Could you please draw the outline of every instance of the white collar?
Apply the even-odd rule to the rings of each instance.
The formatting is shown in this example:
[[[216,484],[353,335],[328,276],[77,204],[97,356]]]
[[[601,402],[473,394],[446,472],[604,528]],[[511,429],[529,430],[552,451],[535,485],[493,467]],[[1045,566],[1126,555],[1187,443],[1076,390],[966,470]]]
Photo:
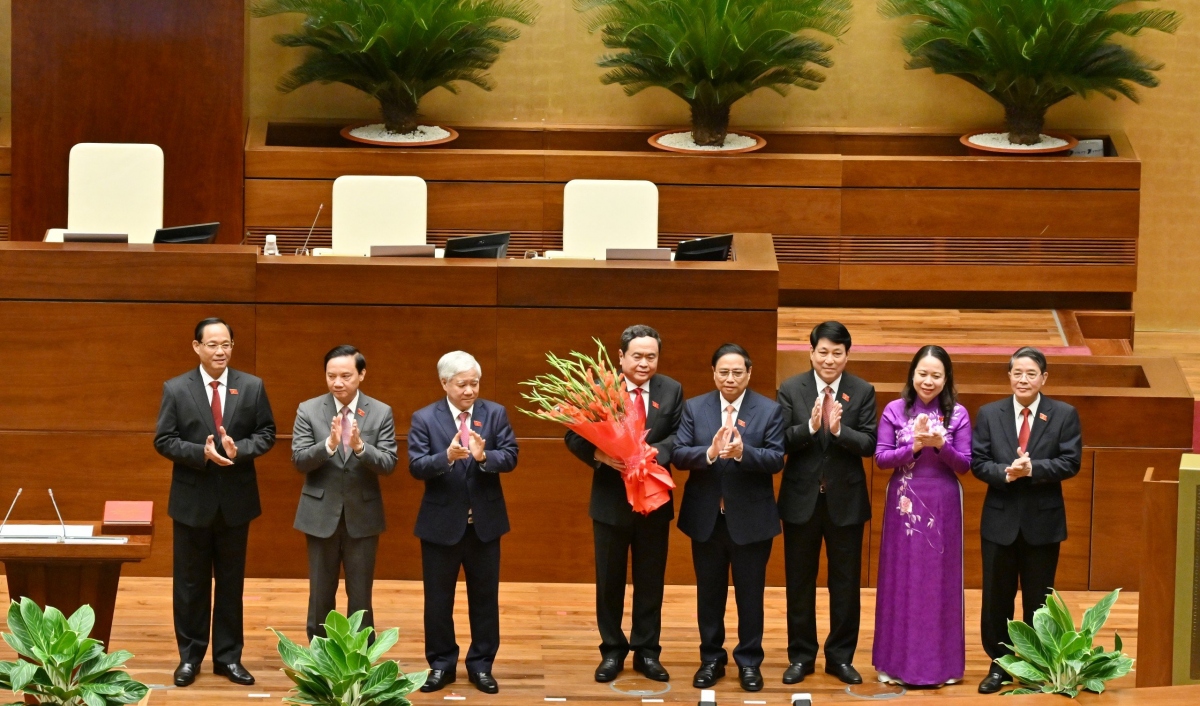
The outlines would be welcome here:
[[[1040,391],[1034,401],[1029,405],[1030,415],[1031,418],[1036,416],[1042,395],[1041,397]],[[1021,411],[1025,409],[1017,399],[1014,393],[1013,398],[1016,418],[1019,422],[1021,418]]]
[[[635,389],[641,389],[647,396],[649,393],[649,380],[641,385],[634,385],[626,378],[627,392],[631,392]]]
[[[718,395],[721,407],[722,422],[724,422],[724,418],[728,406],[732,405],[735,409],[734,415],[735,419],[740,413],[740,409],[744,401],[746,394],[746,390],[743,391],[741,395],[732,402],[726,401],[724,397],[718,389]]]
[[[358,408],[358,404],[361,392],[356,392],[356,394],[349,405],[344,405],[334,397],[336,412],[340,415],[345,407],[349,407],[352,411],[356,411]]]
[[[459,410],[450,400],[447,396],[446,401],[453,420],[457,421],[459,415],[464,411],[465,411],[469,419],[473,418],[473,413],[474,403],[466,410]]]
[[[211,384],[214,380],[219,382],[222,387],[228,387],[227,382],[229,374],[229,370],[228,367],[223,370],[221,376],[218,378],[214,378],[210,375],[207,372],[201,364],[199,369],[205,386],[211,386]]]
[[[814,369],[813,374],[816,381],[818,396],[823,393],[824,390],[827,386],[832,388],[834,397],[836,398],[840,388],[840,383],[844,374],[840,374],[833,382],[827,385],[820,377]]]

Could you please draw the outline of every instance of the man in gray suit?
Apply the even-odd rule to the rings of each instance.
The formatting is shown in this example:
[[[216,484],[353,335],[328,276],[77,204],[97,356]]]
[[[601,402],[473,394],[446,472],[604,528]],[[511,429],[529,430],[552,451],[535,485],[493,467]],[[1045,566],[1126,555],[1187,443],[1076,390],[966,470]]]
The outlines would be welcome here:
[[[308,638],[326,635],[322,621],[335,604],[340,569],[344,566],[349,614],[365,609],[363,627],[373,627],[372,587],[378,536],[386,527],[378,476],[391,474],[398,460],[392,408],[358,391],[366,373],[366,358],[354,346],[340,345],[325,354],[326,380],[330,393],[300,403],[293,429],[292,459],[296,468],[307,475],[293,526],[307,535],[310,581],[310,592],[307,625]]]

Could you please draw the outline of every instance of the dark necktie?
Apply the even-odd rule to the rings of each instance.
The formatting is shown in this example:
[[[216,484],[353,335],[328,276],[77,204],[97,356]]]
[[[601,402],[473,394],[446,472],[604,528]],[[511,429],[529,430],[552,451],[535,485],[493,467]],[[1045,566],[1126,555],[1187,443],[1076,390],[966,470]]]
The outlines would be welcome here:
[[[209,384],[213,391],[211,398],[211,410],[215,428],[219,434],[221,428],[223,424],[222,408],[219,390],[220,382],[215,380]]]

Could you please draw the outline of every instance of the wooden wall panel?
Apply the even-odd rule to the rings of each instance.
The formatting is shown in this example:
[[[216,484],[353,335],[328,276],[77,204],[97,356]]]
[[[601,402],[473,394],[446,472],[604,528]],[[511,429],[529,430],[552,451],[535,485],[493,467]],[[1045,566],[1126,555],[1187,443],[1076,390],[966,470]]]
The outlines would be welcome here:
[[[66,226],[68,152],[78,142],[143,142],[161,145],[165,156],[164,226],[220,221],[222,242],[241,241],[245,117],[244,113],[245,3],[241,0],[13,0],[12,9],[13,235],[17,240],[40,240],[47,228]]]
[[[474,355],[482,367],[481,396],[496,398],[498,348],[496,314],[486,309],[457,307],[261,306],[257,306],[257,370],[267,386],[280,433],[290,434],[298,405],[303,401],[328,392],[324,376],[323,355],[337,345],[350,344],[360,348],[369,363],[362,390],[392,406],[398,435],[407,433],[412,412],[446,395],[438,382],[436,363],[443,354],[460,348]]]
[[[840,230],[841,208],[841,190],[825,188],[798,188],[786,189],[766,187],[724,186],[683,186],[659,185],[659,228],[661,232],[684,233],[765,232],[774,234],[837,235]]]
[[[1140,509],[1131,501],[1131,512],[1141,512],[1142,526],[1137,561],[1130,557],[1130,563],[1136,563],[1140,568],[1138,624],[1138,667],[1136,671],[1136,687],[1170,686],[1173,682],[1173,668],[1176,576],[1179,487],[1177,465],[1155,468],[1153,474],[1148,471],[1144,477]]]
[[[251,305],[154,304],[2,301],[0,309],[0,363],[19,375],[0,400],[0,430],[51,430],[57,432],[153,432],[157,417],[163,382],[200,364],[191,346],[195,323],[211,315],[227,319],[235,330],[234,368],[255,372],[254,310]],[[121,456],[85,455],[87,467],[120,467]]]
[[[1130,500],[1141,493],[1147,468],[1178,468],[1182,452],[1178,449],[1147,449],[1129,450],[1097,449],[1095,453],[1095,474],[1091,531],[1092,556],[1089,587],[1092,591],[1109,591],[1118,587],[1128,591],[1138,591],[1140,586],[1140,565],[1129,559],[1138,555],[1141,546],[1143,521],[1139,506]]]

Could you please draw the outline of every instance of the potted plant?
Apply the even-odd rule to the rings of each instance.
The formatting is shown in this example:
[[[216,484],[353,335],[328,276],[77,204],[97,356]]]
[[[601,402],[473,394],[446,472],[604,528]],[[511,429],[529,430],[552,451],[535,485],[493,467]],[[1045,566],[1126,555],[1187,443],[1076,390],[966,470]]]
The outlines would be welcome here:
[[[278,638],[277,648],[285,666],[283,670],[296,686],[283,701],[304,706],[410,706],[407,696],[425,683],[429,670],[405,675],[396,661],[378,661],[398,641],[398,630],[394,628],[385,631],[371,644],[372,628],[360,628],[365,611],[358,611],[348,618],[334,610],[329,612],[324,624],[328,637],[314,637],[308,648],[301,647],[277,630],[270,628]]]
[[[6,622],[11,633],[3,633],[3,640],[24,659],[10,662],[0,662],[0,687],[25,696],[26,703],[69,706],[114,706],[139,703],[148,693],[148,687],[117,668],[134,656],[125,649],[106,655],[102,643],[88,637],[94,624],[94,613],[89,605],[82,606],[68,619],[57,608],[49,607],[44,611],[27,596],[10,604]]]
[[[1159,84],[1155,73],[1164,66],[1113,40],[1115,35],[1138,36],[1144,29],[1173,33],[1182,20],[1175,12],[1161,9],[1121,13],[1112,11],[1125,3],[1118,0],[882,0],[878,8],[885,17],[911,20],[901,33],[901,43],[910,56],[907,67],[955,76],[986,92],[1005,109],[1005,133],[990,131],[964,136],[964,145],[999,151],[1057,151],[1071,147],[1068,139],[1042,134],[1047,109],[1073,95],[1084,97],[1095,91],[1114,100],[1123,95],[1137,102],[1135,86],[1152,87]]]
[[[1008,628],[1014,654],[995,660],[1012,677],[1019,688],[1006,692],[1011,694],[1050,693],[1066,694],[1074,699],[1081,691],[1104,692],[1106,682],[1126,675],[1133,667],[1133,659],[1123,654],[1121,638],[1114,632],[1115,651],[1105,651],[1103,646],[1093,646],[1093,640],[1106,621],[1120,593],[1118,588],[1085,611],[1081,626],[1077,629],[1066,605],[1057,591],[1047,598],[1046,604],[1035,612],[1032,626],[1020,621],[1009,621]]]
[[[538,8],[527,0],[263,0],[252,7],[253,15],[259,17],[298,12],[307,16],[295,33],[277,35],[273,40],[282,46],[308,49],[301,63],[279,79],[278,89],[286,93],[314,82],[327,83],[340,82],[364,92],[379,101],[384,123],[352,127],[342,132],[345,137],[375,144],[425,145],[446,142],[458,135],[448,128],[418,125],[418,108],[422,97],[438,87],[457,94],[460,81],[491,91],[492,84],[487,72],[499,56],[501,45],[519,38],[520,30],[501,21],[532,25]]]
[[[723,148],[741,151],[766,144],[756,135],[726,141],[732,105],[760,88],[768,88],[784,96],[793,85],[815,91],[826,78],[821,69],[833,66],[829,54],[833,46],[827,38],[839,38],[850,25],[850,0],[574,0],[576,9],[586,15],[589,32],[599,32],[605,47],[622,51],[600,57],[597,65],[610,70],[600,79],[603,84],[620,84],[629,96],[651,87],[664,87],[688,103],[691,111],[691,132],[670,131],[651,138],[651,144],[664,149],[715,151]]]

